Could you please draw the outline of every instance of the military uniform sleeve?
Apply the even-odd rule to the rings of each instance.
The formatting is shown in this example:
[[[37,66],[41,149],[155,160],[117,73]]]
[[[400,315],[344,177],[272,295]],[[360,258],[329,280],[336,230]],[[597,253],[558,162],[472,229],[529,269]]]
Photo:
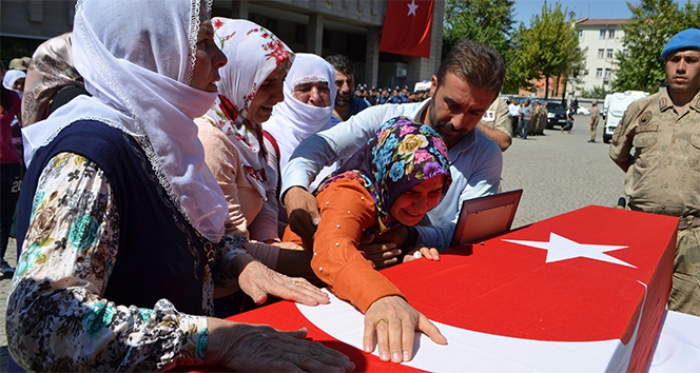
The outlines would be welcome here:
[[[495,122],[494,123],[494,128],[501,131],[505,133],[510,137],[512,133],[511,122],[509,115],[508,106],[502,99],[498,98],[496,99],[500,101],[497,106]]]
[[[632,124],[641,111],[634,105],[627,109],[613,135],[611,145],[609,151],[609,155],[612,160],[625,171],[630,162],[631,156],[630,152],[633,146],[636,126]]]
[[[207,345],[207,323],[205,317],[182,314],[168,300],[162,299],[149,309],[116,304],[103,297],[119,250],[119,219],[109,181],[94,162],[75,154],[61,153],[50,160],[40,177],[32,208],[32,214],[7,303],[6,324],[9,350],[16,362],[31,371],[163,371],[178,365],[204,364]]]
[[[378,224],[373,200],[364,187],[356,180],[341,179],[334,182],[317,196],[321,215],[321,220],[314,238],[314,255],[311,263],[314,273],[324,282],[329,285],[334,294],[341,298],[349,301],[364,313],[372,303],[383,297],[393,295],[403,296],[399,289],[380,273],[374,269],[373,265],[358,248],[363,230]]]

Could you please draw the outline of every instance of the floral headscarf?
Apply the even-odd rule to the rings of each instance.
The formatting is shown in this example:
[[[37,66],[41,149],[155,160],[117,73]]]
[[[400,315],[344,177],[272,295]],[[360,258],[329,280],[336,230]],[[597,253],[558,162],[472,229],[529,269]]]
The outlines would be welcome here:
[[[449,187],[451,180],[446,146],[440,136],[430,126],[418,124],[405,117],[396,117],[383,124],[377,136],[369,140],[367,144],[344,163],[342,167],[331,175],[321,183],[316,193],[319,193],[335,180],[347,178],[360,180],[374,200],[379,225],[376,229],[379,233],[399,227],[401,224],[392,217],[389,212],[397,198],[414,187],[436,176],[445,175],[445,182],[442,195],[444,196]]]
[[[254,185],[263,198],[268,198],[269,186],[266,170],[266,153],[262,138],[262,128],[260,123],[255,123],[247,119],[250,106],[260,86],[279,65],[285,64],[290,68],[294,58],[293,52],[276,36],[261,26],[249,21],[214,17],[212,21],[219,46],[228,59],[228,64],[219,70],[221,79],[217,84],[220,95],[204,117],[223,131],[239,152],[248,181]]]

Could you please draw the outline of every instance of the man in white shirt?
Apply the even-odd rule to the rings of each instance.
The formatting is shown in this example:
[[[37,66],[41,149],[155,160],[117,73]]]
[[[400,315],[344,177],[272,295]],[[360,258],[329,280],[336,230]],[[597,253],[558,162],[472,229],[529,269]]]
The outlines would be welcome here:
[[[511,127],[512,131],[516,131],[521,114],[521,108],[519,104],[517,99],[513,98],[510,103],[508,107],[508,109],[511,121]]]
[[[419,226],[391,231],[377,238],[375,242],[385,242],[379,250],[365,249],[368,258],[377,263],[378,259],[396,262],[398,255],[413,252],[419,242],[422,246],[440,249],[449,247],[463,200],[497,193],[499,185],[503,161],[500,147],[476,128],[488,108],[497,97],[505,75],[505,67],[502,57],[494,48],[472,41],[462,41],[453,48],[442,63],[436,76],[432,77],[431,98],[420,103],[386,104],[369,108],[328,130],[309,137],[297,147],[283,173],[281,198],[287,209],[291,229],[305,240],[312,241],[316,223],[320,220],[316,198],[307,191],[308,186],[320,169],[340,159],[348,158],[365,144],[387,120],[399,116],[406,116],[417,122],[428,124],[441,135],[448,149],[452,184],[440,204],[428,213],[427,217]],[[391,356],[391,360],[397,362],[410,359],[413,342],[413,333],[407,334],[407,329],[415,329],[425,333],[436,342],[445,339],[434,326],[400,297],[387,297],[377,300],[367,311],[365,317],[365,350],[370,353],[373,349],[369,342],[377,330],[380,356]]]

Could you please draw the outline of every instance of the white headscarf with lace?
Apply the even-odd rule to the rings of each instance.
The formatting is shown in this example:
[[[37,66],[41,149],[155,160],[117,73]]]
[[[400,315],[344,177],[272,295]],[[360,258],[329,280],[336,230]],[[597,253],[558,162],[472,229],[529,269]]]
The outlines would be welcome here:
[[[217,95],[191,87],[200,21],[200,5],[207,7],[201,11],[210,12],[211,0],[175,0],[161,1],[127,0],[111,1],[79,0],[76,6],[73,37],[73,55],[76,69],[85,80],[85,88],[93,97],[79,96],[60,108],[47,119],[23,129],[26,163],[30,163],[37,149],[49,143],[63,128],[78,120],[98,120],[121,130],[137,139],[146,153],[159,181],[180,211],[200,234],[215,242],[223,235],[228,209],[222,191],[204,161],[203,147],[197,136],[197,129],[192,119],[203,115],[209,108]]]
[[[265,130],[274,137],[280,150],[279,161],[280,171],[288,162],[289,158],[301,141],[314,134],[330,127],[333,107],[338,89],[335,84],[335,71],[332,65],[319,56],[312,54],[298,53],[294,64],[290,70],[284,84],[284,92],[285,100],[274,107],[271,118],[263,125]],[[318,107],[306,104],[294,98],[294,89],[296,85],[311,82],[327,82],[331,93],[330,105],[326,107]]]

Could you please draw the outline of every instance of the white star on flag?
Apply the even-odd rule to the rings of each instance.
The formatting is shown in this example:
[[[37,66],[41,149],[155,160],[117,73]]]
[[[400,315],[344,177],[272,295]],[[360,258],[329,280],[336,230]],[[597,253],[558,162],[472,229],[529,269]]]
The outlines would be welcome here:
[[[412,16],[416,16],[416,11],[418,7],[419,6],[415,4],[415,0],[412,0],[411,4],[407,4],[407,5],[409,8],[409,10],[407,16],[414,15]]]
[[[606,252],[627,248],[629,246],[598,245],[592,244],[582,244],[568,239],[554,233],[550,233],[549,242],[539,241],[512,240],[502,239],[504,241],[526,246],[547,250],[547,254],[546,263],[581,257],[586,258],[593,259],[635,268],[637,267],[606,254]]]

